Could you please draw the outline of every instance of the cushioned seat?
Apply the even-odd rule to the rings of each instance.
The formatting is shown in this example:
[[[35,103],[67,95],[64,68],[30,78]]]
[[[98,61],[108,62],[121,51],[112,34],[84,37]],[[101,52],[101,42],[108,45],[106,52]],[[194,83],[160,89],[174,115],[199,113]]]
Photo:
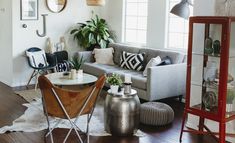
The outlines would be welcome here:
[[[121,75],[121,78],[124,79],[125,74],[130,74],[131,76],[132,86],[140,89],[146,90],[147,88],[147,78],[143,76],[142,70],[141,72],[140,72],[132,70],[126,70],[122,68],[121,70],[115,71],[113,72],[118,74]]]
[[[84,63],[82,67],[84,71],[85,71],[90,74],[97,76],[99,76],[106,73],[113,73],[114,71],[118,71],[122,69],[123,68],[118,67],[117,65],[113,66],[114,65],[108,65],[93,63]]]
[[[174,112],[172,108],[168,105],[164,103],[156,102],[148,102],[141,104],[140,113],[140,122],[144,124],[151,125],[155,125],[160,126],[165,125],[171,123],[174,119]]]
[[[142,72],[140,72],[132,70],[127,70],[120,67],[116,65],[115,66],[111,65],[107,65],[94,63],[84,63],[83,68],[83,70],[90,74],[97,76],[99,76],[105,73],[107,74],[110,73],[116,73],[120,75],[123,80],[126,73],[127,74],[131,74],[132,86],[135,87],[146,90],[147,88],[147,78],[143,76]]]

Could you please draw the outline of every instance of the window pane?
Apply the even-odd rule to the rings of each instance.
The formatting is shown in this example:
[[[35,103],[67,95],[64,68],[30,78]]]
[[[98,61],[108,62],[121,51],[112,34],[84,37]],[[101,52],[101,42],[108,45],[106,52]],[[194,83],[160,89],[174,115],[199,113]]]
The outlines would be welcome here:
[[[138,17],[138,29],[146,30],[147,28],[147,17]]]
[[[182,19],[178,18],[171,18],[169,22],[169,32],[180,32],[180,33],[185,31],[184,24],[184,20],[181,18]]]
[[[125,18],[124,36],[124,42],[142,44],[146,44],[147,26],[148,5],[148,0],[125,0],[125,4],[126,13],[124,14]]]
[[[136,3],[127,3],[126,14],[127,15],[133,15],[131,16],[137,15],[138,9],[138,4]]]
[[[181,48],[181,49],[185,47],[183,47],[184,43],[183,45],[184,39],[184,38],[183,34],[175,33],[171,33],[170,32],[169,37],[172,37],[169,39],[169,43],[168,43],[170,48]]]
[[[129,42],[134,43],[138,40],[136,39],[137,31],[135,30],[130,30],[126,29],[126,42]]]
[[[175,15],[169,12],[168,18],[169,18],[168,22],[168,48],[180,48],[187,49],[188,45],[188,35],[189,21]],[[172,7],[179,3],[182,0],[169,0],[169,11],[173,8]],[[190,16],[194,15],[193,14],[193,8],[194,7],[190,6]]]
[[[138,42],[143,44],[146,43],[146,31],[144,30],[139,30],[137,33],[137,38]]]
[[[127,2],[129,3],[130,2],[138,2],[138,0],[128,0]]]
[[[138,2],[143,2],[147,3],[148,0],[138,0]]]
[[[138,6],[138,16],[147,16],[148,8],[147,3],[139,3]]]
[[[126,28],[131,29],[136,29],[137,27],[137,17],[135,17],[127,16],[126,19]]]

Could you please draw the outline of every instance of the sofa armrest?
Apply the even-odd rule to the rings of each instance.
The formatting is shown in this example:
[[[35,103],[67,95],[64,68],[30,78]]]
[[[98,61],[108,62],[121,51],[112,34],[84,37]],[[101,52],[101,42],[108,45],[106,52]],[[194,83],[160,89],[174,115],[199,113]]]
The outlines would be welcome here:
[[[93,55],[92,56],[92,51],[80,51],[76,54],[78,54],[78,58],[84,57],[82,58],[86,61],[84,62],[94,62],[95,61]]]
[[[182,95],[185,95],[186,83],[186,63],[182,63],[178,64],[175,64],[162,66],[150,67],[147,71],[147,95],[150,101],[153,100],[161,99],[171,97]]]

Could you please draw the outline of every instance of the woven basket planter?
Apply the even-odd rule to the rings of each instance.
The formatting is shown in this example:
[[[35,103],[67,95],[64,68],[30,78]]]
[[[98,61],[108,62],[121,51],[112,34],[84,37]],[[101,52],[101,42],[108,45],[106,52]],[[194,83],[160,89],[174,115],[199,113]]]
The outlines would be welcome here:
[[[105,5],[105,0],[86,0],[87,4],[87,5],[92,6],[101,6]]]

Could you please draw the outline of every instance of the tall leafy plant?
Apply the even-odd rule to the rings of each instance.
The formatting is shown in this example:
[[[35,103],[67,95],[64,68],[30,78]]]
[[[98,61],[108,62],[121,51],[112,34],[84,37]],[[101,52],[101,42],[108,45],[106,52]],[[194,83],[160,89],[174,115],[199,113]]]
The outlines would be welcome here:
[[[109,45],[108,44],[114,41],[114,35],[110,30],[105,20],[101,18],[98,17],[98,15],[96,15],[95,18],[90,18],[92,19],[85,22],[87,23],[78,23],[79,27],[72,30],[71,30],[70,34],[73,34],[74,38],[78,43],[79,45],[85,48],[92,49],[95,47],[105,48]]]

